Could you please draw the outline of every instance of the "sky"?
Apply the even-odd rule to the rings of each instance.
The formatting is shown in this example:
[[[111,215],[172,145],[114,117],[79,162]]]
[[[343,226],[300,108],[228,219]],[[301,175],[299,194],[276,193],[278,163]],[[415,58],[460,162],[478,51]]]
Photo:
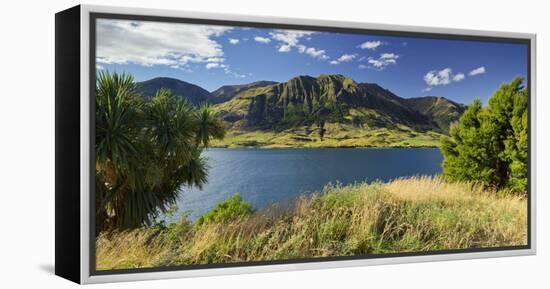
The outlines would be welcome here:
[[[357,82],[376,83],[398,95],[406,98],[430,95],[446,97],[457,102],[468,104],[475,98],[480,98],[484,103],[503,82],[508,82],[516,76],[527,78],[527,58],[528,48],[526,44],[441,39],[328,32],[206,25],[107,19],[98,19],[96,33],[96,69],[134,74],[136,82],[158,77],[172,77],[200,86],[209,91],[213,91],[223,85],[242,84],[262,80],[283,82],[299,75],[341,74],[352,78]]]

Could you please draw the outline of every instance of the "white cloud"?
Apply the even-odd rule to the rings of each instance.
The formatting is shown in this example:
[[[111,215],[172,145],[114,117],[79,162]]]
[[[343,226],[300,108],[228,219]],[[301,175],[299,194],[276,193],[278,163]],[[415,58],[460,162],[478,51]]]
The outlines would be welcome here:
[[[344,62],[350,62],[354,60],[357,56],[357,54],[343,54],[336,60],[331,61],[330,64],[334,64],[335,65]]]
[[[232,76],[236,78],[246,78],[247,76],[246,74],[242,74],[235,72],[230,69],[228,65],[224,65],[223,67],[224,69],[224,73]],[[251,75],[250,72],[249,75]]]
[[[206,69],[219,68],[227,68],[227,66],[218,62],[210,62],[212,63],[207,63],[205,66]]]
[[[365,49],[374,50],[381,45],[382,45],[382,42],[380,41],[367,41],[358,46],[362,49]]]
[[[193,72],[193,70],[189,68],[180,66],[181,65],[171,65],[170,68],[177,69],[188,73]]]
[[[462,81],[465,77],[466,76],[462,73],[459,73],[453,76],[453,80],[454,82],[458,82]]]
[[[283,45],[280,46],[278,51],[281,52],[290,52],[291,50],[291,46],[289,45],[285,45],[287,44]]]
[[[97,64],[96,67],[97,70],[104,70],[104,67],[101,65]]]
[[[299,53],[304,54],[304,53],[314,58],[316,58],[322,60],[326,60],[330,58],[327,54],[326,56],[326,51],[322,49],[318,49],[313,47],[306,47],[305,45],[299,44],[295,46],[297,49]]]
[[[314,58],[325,60],[329,58],[326,54],[325,50],[319,49],[317,49],[313,47],[308,47],[305,51],[306,54]]]
[[[257,42],[266,44],[272,41],[271,40],[271,39],[263,37],[257,36],[253,38],[255,39],[254,40]]]
[[[105,64],[127,64],[131,63],[146,66],[158,65],[177,66],[185,66],[188,62],[203,63],[210,58],[222,57],[224,53],[221,46],[213,37],[222,35],[232,28],[206,25],[183,24],[141,21],[98,19],[97,24],[97,62]]]
[[[218,68],[219,67],[219,63],[209,63],[205,65],[206,69]]]
[[[380,58],[383,59],[395,59],[399,58],[399,56],[393,53],[385,53],[381,54]]]
[[[473,76],[482,74],[486,73],[486,70],[484,66],[480,66],[482,67],[479,67],[469,72],[469,76]]]
[[[277,30],[269,33],[272,39],[276,41],[280,42],[280,44],[288,47],[289,48],[298,45],[300,38],[313,34],[314,33],[309,31],[289,30]]]
[[[246,77],[246,75],[236,73],[230,69],[229,65],[225,64],[224,53],[222,47],[214,38],[222,35],[232,29],[227,27],[205,25],[183,24],[141,21],[98,19],[97,24],[97,65],[106,64],[136,64],[145,66],[164,65],[187,72],[192,71],[188,64],[204,64],[205,69],[222,69],[226,74],[230,74],[236,77]],[[229,38],[229,43],[237,44],[240,40]]]
[[[377,58],[370,57],[367,59],[367,63],[371,66],[369,67],[379,70],[384,70],[387,66],[391,65],[395,65],[400,56],[394,53],[383,53]]]
[[[217,57],[214,57],[206,59],[206,62],[224,62],[224,58]]]
[[[223,72],[228,75],[232,76],[236,78],[246,78],[247,76],[246,74],[242,74],[234,71],[230,68],[230,66],[221,62],[210,62],[205,65],[205,68],[209,70],[212,69],[223,69]]]
[[[459,82],[465,79],[465,74],[461,73],[453,74],[452,69],[448,67],[439,71],[435,70],[430,71],[424,75],[424,81],[429,86],[422,90],[423,92],[427,92],[432,90],[434,86],[442,86],[447,85],[453,82]]]
[[[278,51],[284,53],[291,52],[294,47],[299,53],[306,54],[314,58],[321,60],[326,60],[330,58],[323,49],[319,49],[314,47],[308,47],[300,43],[300,39],[307,36],[311,35],[315,32],[308,31],[290,30],[277,30],[269,33],[273,41],[277,41],[279,45]]]
[[[368,66],[364,64],[361,64],[357,67],[360,69],[364,69],[368,68]]]
[[[355,54],[345,54],[338,58],[339,63],[340,62],[349,62],[356,58],[358,56]]]
[[[183,55],[179,60],[179,62],[183,65],[185,65],[189,63],[197,63],[206,62],[206,58],[200,57],[201,56],[197,56]]]
[[[445,68],[445,69],[438,71],[434,70],[430,71],[424,76],[424,80],[428,86],[432,86],[447,85],[451,83],[451,79],[452,69],[450,68]]]

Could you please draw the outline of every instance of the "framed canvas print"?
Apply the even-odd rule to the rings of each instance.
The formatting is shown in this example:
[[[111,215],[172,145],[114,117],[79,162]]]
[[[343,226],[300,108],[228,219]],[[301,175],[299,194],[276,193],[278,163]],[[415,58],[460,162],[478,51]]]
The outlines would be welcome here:
[[[528,34],[229,15],[81,5],[56,13],[56,274],[79,283],[91,283],[228,274],[524,255],[535,254],[535,115],[535,35]]]

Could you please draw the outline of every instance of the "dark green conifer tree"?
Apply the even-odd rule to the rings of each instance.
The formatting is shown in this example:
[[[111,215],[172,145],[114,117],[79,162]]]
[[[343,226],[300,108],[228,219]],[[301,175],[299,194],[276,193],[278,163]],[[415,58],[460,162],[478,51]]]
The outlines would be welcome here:
[[[528,154],[528,102],[528,92],[522,85],[522,78],[515,78],[514,80],[501,86],[490,99],[486,107],[482,107],[480,100],[476,99],[467,109],[459,121],[450,127],[450,137],[443,137],[441,141],[441,149],[444,159],[442,164],[445,177],[453,181],[476,181],[488,187],[500,189],[508,189],[515,192],[526,192],[527,188]]]

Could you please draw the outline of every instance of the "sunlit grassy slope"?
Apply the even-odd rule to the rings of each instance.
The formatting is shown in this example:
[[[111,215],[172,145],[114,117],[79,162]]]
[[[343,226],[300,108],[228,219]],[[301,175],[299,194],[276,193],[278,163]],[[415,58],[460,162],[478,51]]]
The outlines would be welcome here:
[[[134,268],[174,265],[219,263],[329,256],[361,255],[418,251],[525,245],[527,241],[527,203],[524,197],[510,195],[503,192],[487,192],[478,187],[467,184],[450,184],[438,178],[417,177],[406,179],[399,179],[388,183],[358,184],[346,186],[327,186],[321,193],[298,199],[293,207],[288,210],[273,208],[263,210],[246,217],[226,222],[194,225],[185,220],[170,228],[146,228],[129,231],[104,233],[97,238],[97,269]]]
[[[256,130],[250,131],[234,129],[229,131],[224,140],[212,143],[216,147],[251,147],[274,148],[283,148],[298,147],[304,148],[327,147],[435,147],[439,145],[439,141],[442,134],[430,131],[426,132],[418,132],[404,126],[399,126],[391,129],[385,128],[376,128],[378,129],[354,127],[350,125],[335,123],[327,123],[325,127],[326,131],[323,140],[319,137],[318,130],[313,127],[299,127],[285,130],[280,132]]]

